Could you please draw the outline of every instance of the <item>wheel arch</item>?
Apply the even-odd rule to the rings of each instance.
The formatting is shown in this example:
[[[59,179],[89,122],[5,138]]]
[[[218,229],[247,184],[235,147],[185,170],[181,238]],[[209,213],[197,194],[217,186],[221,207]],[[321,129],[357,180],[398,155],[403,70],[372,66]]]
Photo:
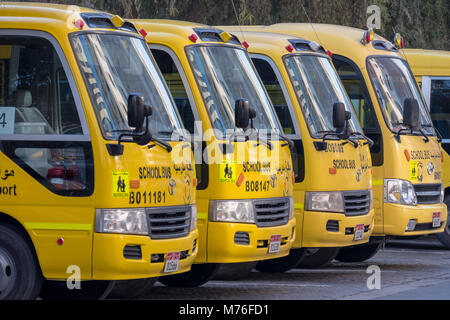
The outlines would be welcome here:
[[[5,213],[0,211],[0,225],[9,226],[13,227],[20,232],[24,239],[28,245],[39,267],[41,274],[42,274],[41,266],[37,255],[36,249],[32,240],[28,232],[22,224],[18,220],[11,216]]]

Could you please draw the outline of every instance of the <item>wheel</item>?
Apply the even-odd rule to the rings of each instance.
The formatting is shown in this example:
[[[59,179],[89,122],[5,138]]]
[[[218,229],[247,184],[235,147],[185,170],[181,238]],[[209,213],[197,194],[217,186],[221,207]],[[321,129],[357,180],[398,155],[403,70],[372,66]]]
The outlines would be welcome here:
[[[156,276],[155,278],[150,278],[127,280],[123,280],[115,281],[115,285],[111,292],[107,297],[113,299],[135,299],[135,298],[147,295],[150,291],[154,284],[157,280]]]
[[[345,247],[341,248],[338,254],[335,259],[341,262],[362,262],[367,260],[371,258],[378,252],[382,245],[382,242],[374,242],[355,246]]]
[[[258,261],[253,262],[239,263],[232,263],[220,264],[217,272],[213,280],[225,280],[230,281],[239,280],[244,278],[249,275],[254,268],[255,268],[258,263]]]
[[[45,280],[41,290],[40,296],[42,300],[101,300],[106,298],[112,290],[116,281],[102,281],[98,280],[88,281],[80,281],[81,289],[69,289],[66,281],[55,281]]]
[[[436,235],[437,239],[447,248],[450,249],[450,220],[449,222],[450,214],[450,195],[447,195],[444,199],[444,201],[447,206],[447,217],[446,226],[443,232]]]
[[[304,257],[306,251],[303,247],[299,249],[291,249],[289,255],[284,257],[280,258],[273,259],[260,261],[255,268],[257,270],[264,273],[280,273],[285,272],[296,267],[301,261]]]
[[[13,226],[5,225],[0,225],[0,300],[33,300],[37,298],[43,281],[43,278],[38,261],[33,252],[31,247],[25,239],[23,232]]]
[[[340,250],[340,248],[328,248],[324,247],[322,248],[315,248],[317,249],[310,248],[306,249],[306,253],[304,258],[299,263],[296,268],[302,268],[311,269],[323,267],[327,265],[336,257]]]
[[[193,264],[189,272],[169,276],[165,276],[158,278],[158,281],[163,284],[170,287],[197,287],[202,285],[206,283],[213,278],[218,270],[219,264]]]

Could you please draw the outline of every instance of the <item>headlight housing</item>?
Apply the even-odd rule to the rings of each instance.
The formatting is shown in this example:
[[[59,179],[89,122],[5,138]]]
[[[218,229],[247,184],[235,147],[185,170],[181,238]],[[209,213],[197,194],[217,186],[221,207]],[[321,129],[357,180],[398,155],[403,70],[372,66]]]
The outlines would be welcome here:
[[[399,204],[417,206],[417,199],[415,191],[413,186],[410,181],[395,179],[384,179],[384,201],[388,203],[394,203]]]
[[[148,235],[148,229],[147,216],[144,208],[126,208],[124,209],[96,209],[96,220],[95,231],[99,233],[112,233],[125,234]]]
[[[343,213],[345,212],[342,192],[306,192],[305,207],[307,211],[315,211],[334,212]]]
[[[226,222],[251,223],[255,223],[255,216],[254,211],[253,204],[251,200],[211,200],[210,203],[211,221]]]
[[[370,200],[370,204],[369,211],[373,209],[374,208],[374,204],[373,191],[371,188],[369,191]]]
[[[289,220],[291,220],[293,218],[294,214],[294,202],[293,197],[289,197]]]
[[[197,209],[196,205],[192,205],[191,208],[191,220],[190,231],[193,231],[197,226]]]

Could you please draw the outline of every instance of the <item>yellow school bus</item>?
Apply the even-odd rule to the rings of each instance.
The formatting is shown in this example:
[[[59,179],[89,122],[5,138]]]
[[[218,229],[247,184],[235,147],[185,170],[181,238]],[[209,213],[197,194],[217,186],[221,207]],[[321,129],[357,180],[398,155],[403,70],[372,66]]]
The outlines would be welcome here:
[[[198,231],[196,227],[195,184],[195,170],[189,142],[159,133],[169,130],[182,132],[182,123],[172,98],[143,38],[131,23],[117,16],[78,7],[46,4],[2,3],[0,7],[0,64],[1,68],[0,131],[0,299],[69,298],[102,298],[111,290],[115,280],[142,279],[140,283],[165,274],[189,271],[198,251]],[[182,148],[188,149],[187,156],[178,158]]]
[[[404,43],[401,36],[397,35],[394,44],[376,35],[372,31],[334,25],[316,24],[287,23],[268,26],[267,31],[276,32],[313,39],[329,50],[336,69],[347,91],[364,132],[374,143],[371,148],[373,175],[372,181],[375,215],[375,225],[371,240],[375,241],[386,236],[412,236],[439,233],[443,232],[446,224],[447,210],[443,202],[442,163],[439,141],[428,111],[407,62],[399,53],[399,49]],[[380,242],[374,242],[367,245],[350,247],[341,249],[336,259],[343,261],[364,261],[380,248]]]
[[[444,201],[447,206],[447,211],[450,206],[450,129],[450,110],[447,109],[450,105],[450,51],[411,49],[404,49],[401,52],[406,58],[417,81],[422,90],[422,93],[429,110],[434,126],[438,130],[442,137],[443,165]],[[450,230],[449,221],[447,217],[447,224],[443,233],[437,234],[437,238],[448,248],[450,248]]]
[[[365,137],[359,124],[351,103],[327,53],[317,42],[286,35],[259,31],[243,31],[246,27],[223,27],[227,30],[233,30],[239,37],[247,42],[249,54],[272,100],[286,136],[295,142],[296,147],[291,150],[296,178],[294,189],[294,198],[298,231],[294,248],[307,248],[305,257],[297,267],[319,267],[325,265],[337,255],[341,247],[363,244],[368,242],[374,226],[374,212],[371,200],[371,161],[369,147],[371,141]],[[343,113],[348,112],[350,116],[346,123],[336,125],[333,115],[334,109]],[[259,267],[264,270],[269,268],[264,261]]]
[[[147,41],[175,99],[186,128],[198,143],[194,153],[198,177],[197,194],[199,241],[199,252],[190,272],[180,275],[163,277],[158,280],[169,286],[199,286],[215,276],[230,278],[242,277],[254,268],[256,261],[287,256],[295,238],[295,219],[293,215],[293,174],[289,140],[281,134],[281,128],[270,100],[260,81],[248,55],[238,38],[219,29],[188,22],[164,20],[135,20],[136,25],[148,33]]]

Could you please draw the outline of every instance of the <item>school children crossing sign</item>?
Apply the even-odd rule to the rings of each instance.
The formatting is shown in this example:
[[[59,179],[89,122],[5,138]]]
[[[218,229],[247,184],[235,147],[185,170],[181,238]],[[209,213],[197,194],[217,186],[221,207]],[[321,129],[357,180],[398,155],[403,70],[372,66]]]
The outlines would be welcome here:
[[[129,172],[125,171],[113,171],[112,174],[112,196],[115,198],[124,197],[128,197],[129,195]]]
[[[220,163],[219,170],[219,180],[221,183],[226,182],[236,183],[236,164],[232,162],[228,162],[224,161],[226,162]]]

